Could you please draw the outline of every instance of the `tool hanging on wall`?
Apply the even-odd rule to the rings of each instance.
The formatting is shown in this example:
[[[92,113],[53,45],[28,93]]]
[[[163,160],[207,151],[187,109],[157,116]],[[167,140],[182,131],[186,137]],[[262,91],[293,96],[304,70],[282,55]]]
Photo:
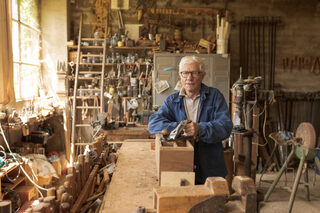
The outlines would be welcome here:
[[[316,57],[314,61],[312,66],[311,73],[313,73],[317,75],[319,75],[320,73],[320,62],[319,57]]]
[[[275,66],[276,52],[276,45],[277,29],[281,21],[281,17],[245,17],[245,19],[240,22],[240,31],[239,35],[240,47],[240,66],[243,67],[244,76],[262,76],[264,80],[262,87],[266,89],[273,89],[274,85]]]
[[[111,14],[111,0],[96,0],[95,3],[93,10],[94,14],[93,12],[94,18],[97,20],[92,23],[92,32],[99,32],[102,36],[104,32],[105,34],[105,28],[104,30],[106,23],[109,27],[106,30],[107,35],[110,36],[111,30],[110,24],[109,24],[112,19]]]

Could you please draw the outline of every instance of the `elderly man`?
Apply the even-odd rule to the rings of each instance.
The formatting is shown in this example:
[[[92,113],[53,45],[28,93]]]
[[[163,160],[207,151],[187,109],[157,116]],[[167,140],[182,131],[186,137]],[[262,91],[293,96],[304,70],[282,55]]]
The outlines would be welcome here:
[[[182,85],[180,92],[176,92],[167,97],[164,103],[156,113],[150,116],[148,127],[151,134],[161,133],[163,129],[167,129],[170,133],[182,120],[192,120],[185,128],[183,133],[187,136],[194,136],[195,140],[194,147],[194,159],[196,179],[196,184],[203,184],[207,177],[217,176],[224,177],[227,175],[227,171],[224,158],[224,154],[222,144],[222,140],[226,139],[230,135],[233,125],[230,119],[229,112],[225,99],[219,90],[215,88],[209,87],[202,83],[205,75],[203,59],[195,56],[186,56],[181,59],[179,66],[179,73]]]

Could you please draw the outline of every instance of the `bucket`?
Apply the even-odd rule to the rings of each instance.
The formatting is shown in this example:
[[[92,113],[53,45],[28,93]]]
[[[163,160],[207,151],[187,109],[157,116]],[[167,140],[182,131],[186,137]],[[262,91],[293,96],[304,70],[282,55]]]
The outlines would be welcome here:
[[[228,49],[228,40],[221,39],[217,39],[217,46],[216,50],[217,54],[223,54],[227,53]]]

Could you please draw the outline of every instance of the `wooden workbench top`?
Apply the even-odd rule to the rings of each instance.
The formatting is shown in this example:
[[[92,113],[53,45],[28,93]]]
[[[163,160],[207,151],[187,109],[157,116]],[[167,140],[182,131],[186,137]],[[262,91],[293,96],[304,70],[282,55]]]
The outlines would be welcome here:
[[[140,206],[143,206],[147,209],[153,209],[153,187],[158,185],[156,174],[155,151],[151,150],[150,142],[131,142],[129,143],[123,143],[123,144],[119,151],[119,155],[116,168],[110,184],[107,189],[100,212],[105,213],[112,213],[127,212],[131,213]]]

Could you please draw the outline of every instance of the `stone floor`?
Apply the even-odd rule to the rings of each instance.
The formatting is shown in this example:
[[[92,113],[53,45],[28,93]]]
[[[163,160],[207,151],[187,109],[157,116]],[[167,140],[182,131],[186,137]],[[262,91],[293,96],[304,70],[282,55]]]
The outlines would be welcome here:
[[[299,184],[295,200],[293,207],[292,213],[320,213],[320,175],[316,175],[314,170],[309,169],[309,183],[311,183],[310,190],[310,202],[306,198],[306,191],[305,187],[301,184]],[[280,180],[275,189],[269,198],[267,202],[261,202],[260,207],[260,213],[277,213],[288,212],[288,207],[290,195],[290,192],[288,191],[293,185],[295,173],[291,172],[287,174],[287,185],[285,179],[285,175],[283,174]],[[257,188],[261,190],[264,193],[266,193],[271,185],[270,183],[262,182],[260,188],[258,183],[260,176],[258,173],[256,180],[257,182]],[[263,180],[274,180],[278,173],[268,173],[263,176]],[[301,181],[303,181],[303,174],[301,177]]]

